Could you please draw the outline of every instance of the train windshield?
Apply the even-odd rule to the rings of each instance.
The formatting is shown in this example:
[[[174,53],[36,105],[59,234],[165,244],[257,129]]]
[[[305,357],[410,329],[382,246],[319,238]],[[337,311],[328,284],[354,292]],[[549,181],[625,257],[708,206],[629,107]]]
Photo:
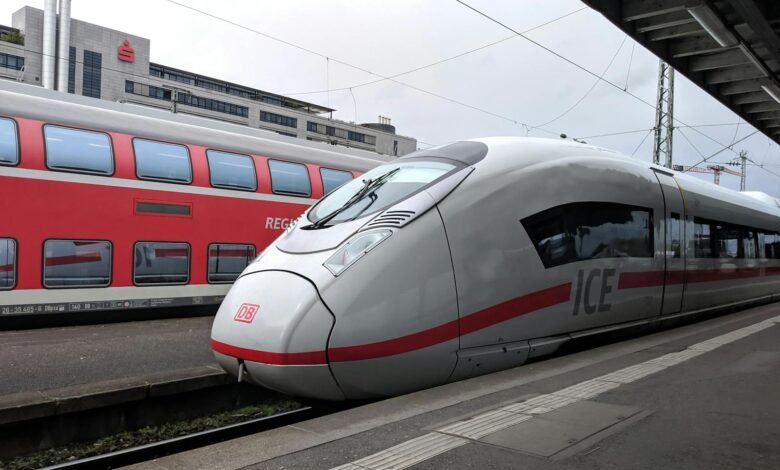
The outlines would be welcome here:
[[[315,224],[310,228],[318,228],[353,220],[378,212],[408,197],[456,169],[456,165],[440,161],[411,160],[382,165],[345,184],[321,200],[309,213],[308,219]]]

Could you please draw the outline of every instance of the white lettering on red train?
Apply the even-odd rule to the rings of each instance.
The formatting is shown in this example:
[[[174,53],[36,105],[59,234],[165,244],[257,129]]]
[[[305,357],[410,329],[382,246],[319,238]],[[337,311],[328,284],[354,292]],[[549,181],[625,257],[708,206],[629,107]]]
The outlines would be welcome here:
[[[281,230],[285,229],[292,223],[294,219],[290,218],[274,217],[267,217],[266,219],[265,228],[268,229]]]

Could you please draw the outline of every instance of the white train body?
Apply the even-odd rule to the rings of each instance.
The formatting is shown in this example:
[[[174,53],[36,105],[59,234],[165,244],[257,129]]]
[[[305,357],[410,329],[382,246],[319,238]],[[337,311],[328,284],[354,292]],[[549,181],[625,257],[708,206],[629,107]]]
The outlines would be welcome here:
[[[780,206],[775,199],[737,193],[596,147],[546,139],[493,138],[461,142],[419,152],[378,167],[327,196],[251,263],[231,289],[215,318],[211,343],[220,364],[233,375],[294,395],[333,400],[390,396],[519,365],[529,358],[552,352],[574,337],[737,304],[771,299],[780,293]],[[398,168],[386,181],[332,220],[317,224],[372,181]]]

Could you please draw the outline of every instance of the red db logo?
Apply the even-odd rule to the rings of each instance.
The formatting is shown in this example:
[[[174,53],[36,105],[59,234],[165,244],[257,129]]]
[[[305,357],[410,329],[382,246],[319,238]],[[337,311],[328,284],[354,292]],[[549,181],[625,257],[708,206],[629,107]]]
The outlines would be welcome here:
[[[244,303],[239,308],[233,320],[247,323],[251,323],[254,319],[255,315],[259,309],[259,305]]]
[[[134,62],[134,49],[129,45],[129,41],[125,40],[123,44],[118,47],[118,58],[119,60],[131,63]]]

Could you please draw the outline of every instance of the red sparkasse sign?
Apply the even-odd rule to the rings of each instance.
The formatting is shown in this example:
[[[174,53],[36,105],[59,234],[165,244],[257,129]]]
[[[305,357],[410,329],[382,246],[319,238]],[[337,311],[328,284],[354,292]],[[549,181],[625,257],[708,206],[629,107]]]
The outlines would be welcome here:
[[[133,63],[135,57],[134,53],[134,49],[129,45],[129,41],[125,40],[123,44],[118,47],[118,59],[126,62]]]

